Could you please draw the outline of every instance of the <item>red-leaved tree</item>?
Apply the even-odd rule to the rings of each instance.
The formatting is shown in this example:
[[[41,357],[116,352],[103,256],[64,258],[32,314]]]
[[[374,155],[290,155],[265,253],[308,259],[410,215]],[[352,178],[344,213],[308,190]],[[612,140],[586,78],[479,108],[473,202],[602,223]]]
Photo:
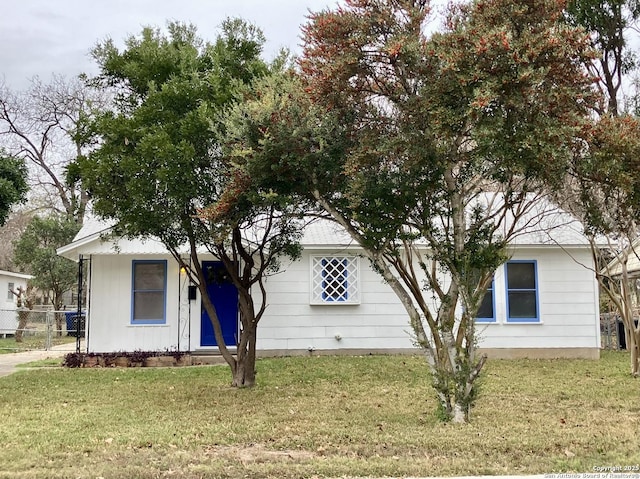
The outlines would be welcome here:
[[[582,143],[581,138],[591,122],[592,81],[582,66],[589,56],[587,35],[562,21],[562,2],[547,0],[485,0],[451,8],[442,31],[428,35],[430,7],[426,0],[348,0],[341,7],[312,14],[303,31],[304,52],[299,62],[300,73],[265,82],[231,115],[238,161],[246,163],[255,182],[260,178],[273,189],[309,199],[348,231],[406,308],[416,343],[424,351],[444,418],[465,423],[477,394],[477,380],[486,358],[477,354],[474,319],[496,268],[509,257],[508,243],[522,231],[522,218],[539,217],[542,192],[558,187]]]

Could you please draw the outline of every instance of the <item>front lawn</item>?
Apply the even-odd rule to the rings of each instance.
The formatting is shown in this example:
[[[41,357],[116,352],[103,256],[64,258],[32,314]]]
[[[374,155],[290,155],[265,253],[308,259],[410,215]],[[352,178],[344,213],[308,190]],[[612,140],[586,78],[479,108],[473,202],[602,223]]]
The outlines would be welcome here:
[[[0,338],[0,354],[13,353],[28,350],[44,350],[46,346],[46,331],[35,335],[26,335],[20,343],[16,342],[15,337]],[[64,335],[62,336],[53,336],[51,339],[51,346],[56,346],[64,344],[69,344],[69,352],[75,349],[72,343],[76,343],[76,338],[74,337]]]
[[[229,389],[230,376],[227,367],[95,369],[50,369],[21,371],[0,379],[0,472],[0,477],[151,478],[267,478],[366,476],[415,476],[568,472],[593,472],[595,467],[640,464],[640,382],[627,375],[628,357],[622,352],[604,352],[601,361],[489,361],[485,370],[481,396],[471,425],[459,426],[437,422],[436,403],[426,379],[426,366],[420,357],[324,357],[269,359],[258,362],[258,386],[252,390]]]

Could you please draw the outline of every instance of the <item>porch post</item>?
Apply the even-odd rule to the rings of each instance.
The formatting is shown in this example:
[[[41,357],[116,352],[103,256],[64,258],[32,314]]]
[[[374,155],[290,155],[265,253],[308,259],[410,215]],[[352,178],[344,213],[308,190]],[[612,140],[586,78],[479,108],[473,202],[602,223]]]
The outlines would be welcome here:
[[[76,326],[76,353],[79,354],[80,352],[81,336],[82,311],[83,280],[83,273],[84,259],[82,254],[80,254],[78,264],[78,294],[77,303]]]

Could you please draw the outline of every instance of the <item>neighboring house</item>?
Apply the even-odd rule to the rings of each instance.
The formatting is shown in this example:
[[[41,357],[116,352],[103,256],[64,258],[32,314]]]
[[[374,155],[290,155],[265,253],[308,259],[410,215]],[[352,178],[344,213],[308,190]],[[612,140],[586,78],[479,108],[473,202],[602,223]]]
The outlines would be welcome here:
[[[19,287],[26,291],[27,281],[33,277],[30,275],[0,270],[0,335],[5,336],[8,334],[14,334],[17,327],[17,316],[16,312],[17,306],[17,296],[13,293],[18,293]]]
[[[624,248],[615,244],[603,244],[611,250],[617,249],[619,252],[614,254],[614,258],[601,270],[601,273],[606,276],[617,278],[621,277],[623,272],[623,264],[626,271],[626,273],[630,279],[640,277],[640,238],[636,238],[631,245]]]
[[[628,278],[628,292],[630,296],[633,313],[635,318],[640,315],[640,238],[636,238],[631,244],[626,247],[614,244],[607,244],[609,250],[614,257],[600,272],[602,276],[610,278],[615,281],[622,283],[624,277]]]
[[[407,314],[391,289],[360,255],[361,249],[339,228],[330,222],[317,222],[308,227],[302,241],[304,252],[298,261],[283,264],[283,270],[266,281],[268,307],[259,325],[257,345],[260,355],[285,355],[319,353],[369,353],[414,351]],[[483,303],[477,323],[479,346],[494,357],[599,357],[600,342],[598,289],[593,272],[592,256],[580,225],[555,209],[555,214],[546,216],[543,227],[520,234],[512,246],[512,259],[498,269]],[[216,344],[208,317],[201,307],[199,294],[160,242],[152,240],[105,239],[108,226],[95,220],[87,220],[73,242],[59,249],[58,253],[71,259],[90,258],[87,347],[90,352],[174,349],[205,353],[215,351]],[[210,279],[208,288],[221,320],[226,344],[235,345],[238,329],[237,291],[228,281],[220,262],[209,256],[203,256],[203,265]]]

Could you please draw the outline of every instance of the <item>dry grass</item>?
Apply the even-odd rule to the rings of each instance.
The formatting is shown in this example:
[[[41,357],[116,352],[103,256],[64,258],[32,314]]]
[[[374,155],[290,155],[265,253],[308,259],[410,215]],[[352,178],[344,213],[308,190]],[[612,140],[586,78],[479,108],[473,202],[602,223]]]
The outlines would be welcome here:
[[[205,367],[162,369],[47,370],[22,372],[0,379],[0,441],[0,477],[224,478],[459,475],[564,472],[592,472],[595,466],[640,464],[640,383],[627,375],[627,355],[607,352],[600,361],[490,361],[486,367],[481,397],[471,425],[461,426],[439,423],[435,416],[436,404],[428,384],[425,364],[419,357],[289,358],[258,361],[258,386],[252,390],[229,389],[229,373],[225,367]]]

